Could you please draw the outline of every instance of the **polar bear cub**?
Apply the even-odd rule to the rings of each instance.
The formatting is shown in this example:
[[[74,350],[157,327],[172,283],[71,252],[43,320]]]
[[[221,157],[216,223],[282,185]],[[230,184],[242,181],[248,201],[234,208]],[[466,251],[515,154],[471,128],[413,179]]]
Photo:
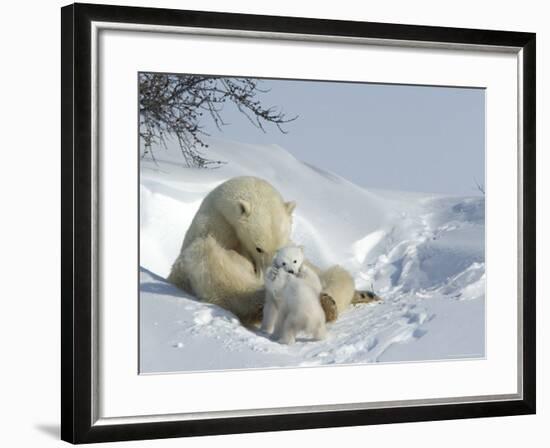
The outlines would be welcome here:
[[[278,341],[285,344],[294,344],[298,332],[303,331],[317,339],[323,339],[326,333],[325,320],[325,315],[320,302],[320,295],[322,287],[319,277],[312,269],[304,264],[304,258],[303,247],[287,246],[277,251],[272,264],[266,272],[265,279],[266,295],[262,325],[262,330],[270,334]]]

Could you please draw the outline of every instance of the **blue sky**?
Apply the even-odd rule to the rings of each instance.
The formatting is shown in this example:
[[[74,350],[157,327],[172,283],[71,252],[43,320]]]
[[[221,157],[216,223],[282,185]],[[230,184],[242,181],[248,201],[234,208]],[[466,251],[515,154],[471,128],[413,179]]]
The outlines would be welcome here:
[[[257,129],[232,105],[226,107],[222,114],[228,124],[220,131],[210,122],[204,122],[204,130],[213,136],[250,143],[279,144],[301,160],[336,173],[363,187],[460,195],[476,195],[475,180],[484,185],[485,111],[485,91],[480,89],[334,82],[281,80],[262,80],[260,86],[271,90],[261,96],[263,104],[278,106],[290,116],[299,115],[296,120],[283,126],[288,134],[282,134],[273,126],[266,126],[266,134]]]

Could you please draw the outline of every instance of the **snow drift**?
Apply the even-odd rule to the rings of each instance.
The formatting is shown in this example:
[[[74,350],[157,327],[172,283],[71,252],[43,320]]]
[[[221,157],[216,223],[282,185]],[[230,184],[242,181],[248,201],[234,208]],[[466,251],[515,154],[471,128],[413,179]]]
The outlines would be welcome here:
[[[366,190],[334,174],[299,161],[281,147],[254,145],[211,139],[208,157],[228,162],[216,169],[187,169],[176,145],[155,148],[155,159],[142,159],[140,177],[140,327],[141,372],[157,372],[318,365],[342,363],[430,360],[484,357],[485,328],[484,197],[443,197],[438,195]],[[328,339],[318,342],[300,340],[291,348],[271,341],[259,332],[243,328],[232,314],[218,307],[200,302],[164,281],[179,251],[186,230],[205,195],[223,181],[238,175],[253,175],[267,180],[288,200],[297,201],[292,236],[294,241],[305,246],[306,256],[323,268],[338,263],[351,272],[358,288],[372,288],[385,299],[382,304],[354,306],[345,311],[335,323],[328,325]]]

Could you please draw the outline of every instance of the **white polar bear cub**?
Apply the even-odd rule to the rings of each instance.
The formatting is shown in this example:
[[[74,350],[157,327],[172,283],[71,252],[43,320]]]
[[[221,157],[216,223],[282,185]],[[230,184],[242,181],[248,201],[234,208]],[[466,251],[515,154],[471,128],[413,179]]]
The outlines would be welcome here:
[[[325,315],[320,302],[320,295],[322,287],[319,277],[312,269],[303,264],[304,260],[303,247],[287,246],[277,251],[271,267],[266,271],[265,280],[266,293],[262,330],[270,334],[281,343],[288,344],[294,344],[298,332],[303,331],[317,339],[323,339],[326,333],[325,320]]]

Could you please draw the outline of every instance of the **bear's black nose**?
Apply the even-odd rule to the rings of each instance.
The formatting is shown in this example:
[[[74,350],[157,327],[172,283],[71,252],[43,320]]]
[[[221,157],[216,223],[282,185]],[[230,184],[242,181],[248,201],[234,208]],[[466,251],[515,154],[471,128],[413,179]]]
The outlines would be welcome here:
[[[287,271],[292,274],[294,274],[294,271],[292,270]]]

